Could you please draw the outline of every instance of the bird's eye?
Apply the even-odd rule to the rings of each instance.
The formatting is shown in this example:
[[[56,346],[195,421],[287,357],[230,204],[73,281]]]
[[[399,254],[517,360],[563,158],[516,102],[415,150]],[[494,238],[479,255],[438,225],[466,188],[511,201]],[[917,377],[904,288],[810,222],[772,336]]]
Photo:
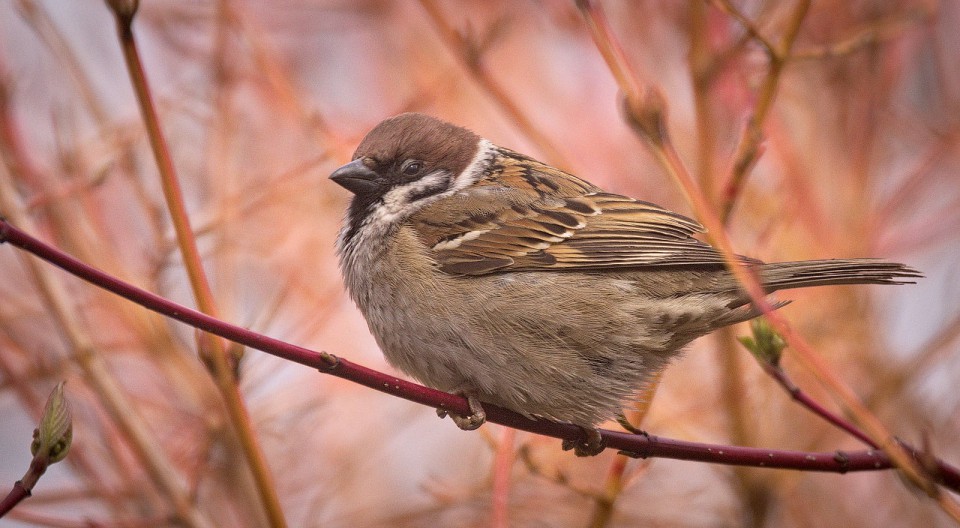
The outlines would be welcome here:
[[[407,176],[414,176],[418,174],[423,168],[423,164],[421,161],[413,160],[407,160],[401,168],[401,172]]]

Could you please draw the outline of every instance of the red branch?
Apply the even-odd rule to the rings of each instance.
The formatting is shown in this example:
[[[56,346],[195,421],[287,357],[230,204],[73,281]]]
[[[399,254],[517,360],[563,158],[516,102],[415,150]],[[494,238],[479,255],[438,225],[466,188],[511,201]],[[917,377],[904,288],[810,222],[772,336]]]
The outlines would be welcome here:
[[[17,481],[11,490],[0,502],[0,519],[4,516],[22,501],[31,496],[31,491],[25,487],[21,481]]]
[[[0,243],[10,243],[82,279],[158,313],[227,339],[290,361],[296,362],[394,396],[425,405],[464,415],[471,414],[465,398],[425,387],[354,363],[325,352],[317,352],[291,344],[224,322],[131,285],[83,263],[61,251],[42,242],[0,219]],[[762,467],[838,473],[891,469],[889,456],[878,450],[822,452],[804,452],[715,445],[670,439],[647,435],[601,430],[602,435],[608,446],[641,458],[656,457],[706,462],[728,465]],[[514,412],[489,404],[484,404],[488,421],[551,437],[575,440],[580,438],[582,431],[578,426],[528,418]],[[932,472],[938,483],[956,492],[960,492],[960,470],[938,460]],[[923,464],[930,459],[926,454],[913,451],[912,455]]]

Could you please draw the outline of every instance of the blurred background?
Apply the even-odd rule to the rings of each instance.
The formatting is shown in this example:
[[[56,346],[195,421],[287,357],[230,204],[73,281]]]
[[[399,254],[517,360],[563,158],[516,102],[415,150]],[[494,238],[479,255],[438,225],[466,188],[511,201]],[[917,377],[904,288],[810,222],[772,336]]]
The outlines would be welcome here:
[[[416,109],[461,124],[496,142],[557,165],[609,189],[694,215],[683,195],[618,113],[618,90],[574,2],[559,1],[144,0],[133,26],[222,318],[272,336],[392,373],[341,284],[333,246],[349,194],[326,179],[371,127],[389,115]],[[796,301],[782,311],[893,433],[955,464],[960,462],[960,188],[960,3],[949,1],[820,0],[802,15],[791,58],[775,78],[761,39],[779,46],[797,16],[796,1],[599,1],[641,82],[659,88],[667,99],[669,132],[689,170],[716,204],[723,204],[737,147],[763,87],[776,80],[776,100],[764,116],[762,154],[746,177],[728,222],[736,251],[766,260],[872,256],[908,263],[927,274],[916,286],[819,288],[780,294]],[[467,434],[426,408],[248,350],[240,366],[240,385],[290,526],[951,526],[940,507],[889,471],[841,475],[728,467],[662,459],[628,460],[612,452],[582,460],[560,450],[560,442],[490,424]],[[4,245],[0,251],[0,490],[8,489],[27,470],[32,429],[48,392],[63,379],[75,418],[73,451],[41,480],[34,495],[3,520],[11,526],[184,526],[148,458],[167,468],[190,509],[215,526],[259,526],[265,522],[214,385],[197,355],[194,331],[124,301]],[[110,274],[189,306],[194,305],[110,12],[101,0],[9,0],[0,6],[0,215],[28,219],[21,227]],[[796,405],[732,338],[749,332],[745,326],[697,341],[666,373],[641,425],[652,434],[702,442],[830,452],[864,446]],[[837,406],[787,351],[782,364],[794,381],[830,409]],[[130,432],[131,423],[150,433],[145,441]]]

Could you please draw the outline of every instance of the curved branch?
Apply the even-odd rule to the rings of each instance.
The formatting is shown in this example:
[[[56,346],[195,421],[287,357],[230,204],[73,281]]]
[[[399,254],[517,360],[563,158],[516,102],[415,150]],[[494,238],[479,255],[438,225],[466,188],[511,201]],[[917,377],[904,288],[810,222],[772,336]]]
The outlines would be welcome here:
[[[0,243],[9,243],[38,257],[84,280],[154,311],[205,331],[281,358],[317,369],[321,372],[337,376],[385,393],[428,406],[466,415],[471,412],[465,398],[425,387],[363,366],[324,352],[317,352],[233,325],[173,302],[129,284],[96,269],[33,237],[0,218]],[[877,450],[822,452],[809,452],[726,446],[684,441],[647,435],[603,430],[602,435],[608,446],[635,457],[655,457],[733,465],[841,473],[892,469],[891,460],[884,452]],[[512,411],[484,403],[488,421],[550,437],[577,440],[583,431],[575,425],[527,418]],[[955,492],[960,492],[960,470],[936,459],[931,474],[938,483]],[[926,464],[930,459],[930,454],[912,451],[911,455],[920,463]]]

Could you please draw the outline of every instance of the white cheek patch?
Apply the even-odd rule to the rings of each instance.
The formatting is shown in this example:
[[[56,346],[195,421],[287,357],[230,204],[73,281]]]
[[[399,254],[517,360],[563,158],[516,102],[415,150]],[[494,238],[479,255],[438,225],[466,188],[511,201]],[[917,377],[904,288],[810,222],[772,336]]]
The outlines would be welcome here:
[[[470,163],[454,180],[450,190],[456,192],[464,189],[481,179],[484,173],[484,168],[489,165],[485,161],[494,156],[496,147],[490,141],[481,138],[478,142],[477,148],[477,152]]]

